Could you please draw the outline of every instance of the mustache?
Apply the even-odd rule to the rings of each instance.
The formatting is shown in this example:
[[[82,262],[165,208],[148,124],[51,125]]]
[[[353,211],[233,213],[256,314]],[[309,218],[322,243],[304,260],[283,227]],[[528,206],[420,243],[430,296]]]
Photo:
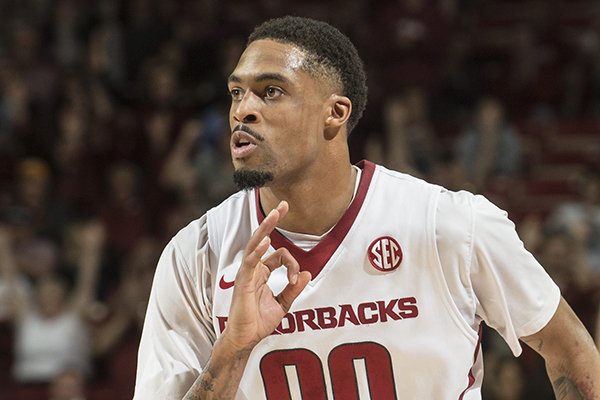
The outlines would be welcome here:
[[[262,135],[246,125],[242,124],[237,124],[232,130],[232,134],[236,131],[242,131],[248,134],[254,138],[259,141],[263,141],[266,139]]]

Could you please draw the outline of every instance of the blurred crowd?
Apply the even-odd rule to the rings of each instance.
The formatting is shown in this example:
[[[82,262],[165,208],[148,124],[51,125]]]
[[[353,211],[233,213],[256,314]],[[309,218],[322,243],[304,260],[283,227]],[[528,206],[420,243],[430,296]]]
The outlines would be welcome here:
[[[365,116],[349,137],[353,161],[366,158],[457,190],[465,189],[486,195],[508,212],[527,247],[543,264],[594,337],[600,343],[600,4],[591,0],[390,0],[370,1],[266,0],[101,0],[1,0],[0,13],[0,397],[8,399],[130,399],[133,392],[137,346],[156,261],[164,245],[174,233],[234,191],[229,160],[226,81],[253,26],[267,18],[291,13],[330,21],[353,39],[366,64],[370,94]],[[495,333],[485,329],[483,342],[486,358],[484,398],[494,400],[553,399],[541,359],[528,349],[516,360]]]

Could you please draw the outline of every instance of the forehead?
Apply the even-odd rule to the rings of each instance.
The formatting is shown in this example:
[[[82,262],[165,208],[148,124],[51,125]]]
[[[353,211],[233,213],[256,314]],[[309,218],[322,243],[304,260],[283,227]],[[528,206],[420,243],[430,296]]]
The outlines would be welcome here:
[[[235,69],[230,76],[230,80],[239,80],[254,79],[258,76],[266,74],[279,74],[290,79],[300,71],[304,65],[306,57],[305,52],[291,44],[283,43],[272,40],[267,40],[263,39],[252,42],[245,50],[241,56]]]

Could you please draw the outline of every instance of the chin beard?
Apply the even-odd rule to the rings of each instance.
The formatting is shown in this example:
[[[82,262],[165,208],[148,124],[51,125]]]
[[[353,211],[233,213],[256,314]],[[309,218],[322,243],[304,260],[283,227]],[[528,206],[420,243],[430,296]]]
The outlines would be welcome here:
[[[264,171],[252,170],[244,168],[236,170],[233,174],[233,179],[235,184],[239,190],[250,190],[254,188],[265,186],[268,182],[272,181],[274,177],[272,172]]]

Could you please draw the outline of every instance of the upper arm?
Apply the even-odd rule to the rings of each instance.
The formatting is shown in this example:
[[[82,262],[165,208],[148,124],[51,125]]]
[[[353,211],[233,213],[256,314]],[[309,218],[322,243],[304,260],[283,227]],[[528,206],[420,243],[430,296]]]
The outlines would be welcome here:
[[[450,236],[437,242],[442,245],[445,240],[452,243],[439,247],[442,264],[462,265],[459,261],[451,261],[453,256],[456,260],[464,259],[460,283],[472,294],[472,313],[476,315],[475,322],[485,321],[487,325],[498,331],[516,355],[521,353],[519,338],[536,332],[546,325],[556,310],[560,297],[560,290],[543,268],[525,248],[507,214],[482,196],[475,196],[466,192],[458,192],[445,197],[446,204],[439,209],[438,222],[440,228],[447,227],[439,232],[439,236]],[[445,223],[441,223],[442,218],[448,219]],[[456,254],[447,250],[451,248]]]
[[[165,248],[158,263],[153,283],[139,348],[135,399],[164,399],[181,398],[185,393],[208,361],[215,338],[210,315],[207,293],[211,287],[207,252],[209,252],[204,225],[200,231],[196,230],[182,240],[190,240],[189,246],[184,242],[181,249],[173,239]],[[182,238],[178,235],[180,243]]]
[[[582,353],[593,351],[597,351],[590,334],[566,301],[562,297],[558,307],[548,324],[536,333],[521,338],[525,343],[541,355],[547,362],[560,361],[578,356]]]

